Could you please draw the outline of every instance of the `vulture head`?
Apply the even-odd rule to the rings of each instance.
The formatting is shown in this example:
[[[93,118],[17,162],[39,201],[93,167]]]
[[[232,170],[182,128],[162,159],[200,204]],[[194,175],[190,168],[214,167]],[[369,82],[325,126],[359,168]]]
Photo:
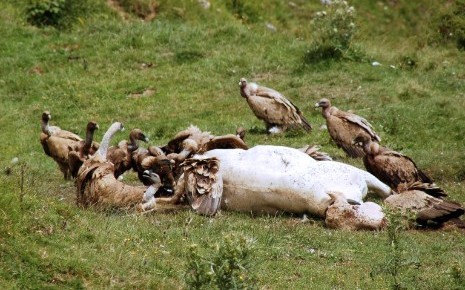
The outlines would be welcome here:
[[[242,127],[238,127],[236,130],[236,136],[240,138],[240,139],[244,141],[245,136],[246,132],[244,128],[241,126]]]
[[[149,140],[149,138],[139,129],[134,129],[130,131],[129,140],[130,138],[129,150],[132,151],[136,150],[138,147],[137,140],[143,141],[144,142],[148,142]]]
[[[161,184],[161,180],[159,176],[159,175],[154,172],[150,170],[145,170],[142,175],[142,176],[148,183],[152,185]]]
[[[315,104],[315,108],[322,107],[320,108],[325,109],[331,107],[331,103],[329,99],[323,98],[321,99]]]
[[[89,121],[86,128],[88,132],[92,132],[92,133],[99,129],[99,125],[94,121],[90,121],[90,123]]]
[[[241,96],[245,98],[248,98],[249,96],[254,94],[253,92],[257,90],[257,84],[255,83],[248,83],[246,79],[245,78],[241,78],[239,83]]]
[[[51,113],[48,111],[44,111],[42,115],[42,121],[46,123],[48,123],[48,122],[51,118]]]
[[[197,152],[199,150],[199,146],[197,142],[192,139],[188,138],[189,139],[185,139],[182,143],[182,150],[179,154],[173,153],[168,155],[168,157],[174,159],[178,162],[182,162],[190,155]]]
[[[364,134],[360,134],[362,135],[359,135],[355,138],[354,139],[352,143],[357,146],[361,147],[365,153],[366,154],[370,155],[372,154],[376,154],[379,150],[380,145],[376,142],[373,142],[369,136]]]

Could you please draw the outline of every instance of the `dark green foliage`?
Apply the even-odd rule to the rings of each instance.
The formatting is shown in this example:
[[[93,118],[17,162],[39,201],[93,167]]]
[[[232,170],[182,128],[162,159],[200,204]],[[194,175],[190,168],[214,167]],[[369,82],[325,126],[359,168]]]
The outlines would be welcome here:
[[[443,38],[447,40],[451,40],[455,42],[457,47],[462,50],[465,50],[465,0],[454,0],[447,11],[441,16],[439,21],[438,28],[439,32]]]
[[[29,0],[25,10],[26,20],[31,24],[39,27],[50,26],[58,28],[69,28],[81,17],[85,16],[89,9],[87,0]]]
[[[226,6],[229,11],[237,18],[245,22],[255,22],[258,20],[259,14],[250,3],[249,4],[247,0],[230,0],[226,1]]]
[[[201,255],[197,245],[193,245],[189,248],[185,281],[189,289],[253,289],[257,288],[250,262],[251,256],[251,242],[241,235],[228,234],[224,236],[222,241],[214,247],[209,250],[210,254]]]

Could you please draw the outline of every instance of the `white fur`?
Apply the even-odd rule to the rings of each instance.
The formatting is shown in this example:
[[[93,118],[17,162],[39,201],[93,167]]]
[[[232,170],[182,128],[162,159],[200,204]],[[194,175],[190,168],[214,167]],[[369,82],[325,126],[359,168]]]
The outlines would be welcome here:
[[[218,149],[206,152],[205,156],[218,158],[220,162],[220,173],[223,177],[224,190],[221,208],[242,211],[269,212],[273,213],[282,211],[296,213],[310,213],[324,218],[326,209],[332,201],[327,192],[340,192],[346,199],[350,199],[362,204],[369,188],[384,197],[390,194],[390,188],[368,173],[353,166],[333,161],[324,161],[318,162],[299,150],[287,147],[277,146],[257,146],[248,150],[236,149]]]

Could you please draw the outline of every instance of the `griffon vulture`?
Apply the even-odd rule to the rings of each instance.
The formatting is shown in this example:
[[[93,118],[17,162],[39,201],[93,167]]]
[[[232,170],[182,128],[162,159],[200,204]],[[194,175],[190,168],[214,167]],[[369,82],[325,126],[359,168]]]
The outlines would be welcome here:
[[[403,213],[414,213],[417,223],[422,226],[434,226],[439,227],[448,221],[452,221],[458,226],[464,228],[465,224],[459,217],[465,213],[465,209],[458,203],[453,201],[448,201],[441,198],[434,197],[426,193],[433,191],[438,188],[434,184],[424,183],[418,181],[405,185],[401,192],[390,196],[384,200],[385,204],[392,209],[399,210]]]
[[[364,156],[363,150],[359,147],[354,145],[353,141],[357,136],[362,135],[376,142],[380,142],[381,138],[377,135],[372,126],[367,120],[355,114],[342,111],[332,106],[329,100],[324,98],[314,105],[317,107],[322,107],[322,116],[326,119],[326,123],[329,134],[339,148],[341,148],[351,157],[355,158]]]
[[[97,151],[99,147],[98,143],[93,141],[94,132],[99,128],[98,124],[94,121],[90,121],[87,125],[86,130],[86,137],[84,141],[80,141],[76,143],[74,148],[70,149],[73,150],[68,153],[68,161],[70,170],[72,177],[76,177],[79,169],[82,164],[88,157],[92,155]]]
[[[114,173],[116,178],[117,178],[126,171],[132,169],[132,153],[139,148],[138,141],[148,142],[148,139],[143,132],[139,129],[132,129],[129,135],[129,141],[125,140],[121,141],[117,146],[113,146],[108,149],[107,155],[107,159],[114,164],[115,169]]]
[[[114,170],[114,165],[106,159],[108,149],[111,138],[116,132],[120,131],[124,128],[121,123],[115,122],[110,127],[105,134],[99,148],[95,154],[85,161],[79,170],[77,180],[77,203],[83,207],[94,206],[102,208],[118,208],[122,209],[135,208],[139,211],[145,211],[154,208],[156,204],[154,196],[161,184],[159,177],[155,173],[145,172],[143,177],[148,178],[150,185],[148,188],[145,186],[131,186],[123,183],[115,178]]]
[[[367,171],[371,173],[388,185],[394,190],[398,192],[403,191],[403,189],[398,187],[416,182],[427,183],[433,183],[432,179],[419,169],[411,158],[398,152],[388,149],[371,140],[366,134],[358,136],[353,140],[354,144],[363,150],[365,154],[363,161]],[[425,189],[425,192],[436,197],[443,197],[448,195],[443,190],[437,187],[433,187],[429,189]]]
[[[70,148],[74,148],[78,142],[82,141],[82,138],[75,134],[65,130],[63,130],[56,126],[49,126],[48,122],[51,118],[51,114],[47,111],[42,114],[41,123],[41,127],[42,131],[40,135],[40,141],[44,151],[48,156],[52,157],[59,167],[61,172],[63,173],[65,179],[70,179],[71,177],[69,165],[68,160],[68,155]]]
[[[280,133],[284,131],[289,127],[300,126],[308,132],[310,132],[312,128],[309,122],[305,118],[300,110],[282,94],[270,88],[260,86],[255,83],[248,83],[245,78],[241,78],[239,83],[241,96],[246,99],[249,106],[257,118],[265,122],[267,133]]]

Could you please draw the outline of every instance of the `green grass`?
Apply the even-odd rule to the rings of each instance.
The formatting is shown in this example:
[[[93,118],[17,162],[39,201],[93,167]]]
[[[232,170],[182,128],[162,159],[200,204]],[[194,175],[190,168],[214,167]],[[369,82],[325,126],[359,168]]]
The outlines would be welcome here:
[[[303,223],[299,217],[285,215],[253,217],[247,214],[224,212],[214,218],[205,218],[188,211],[140,215],[79,209],[74,203],[74,183],[64,181],[55,163],[44,154],[39,142],[39,122],[42,111],[51,110],[52,123],[83,135],[88,120],[97,120],[101,129],[95,134],[98,141],[112,121],[122,121],[126,128],[141,127],[155,145],[164,144],[179,131],[193,124],[216,135],[231,133],[240,125],[248,130],[246,140],[249,145],[272,144],[300,147],[306,144],[318,144],[338,160],[362,167],[360,160],[349,160],[330,140],[326,131],[318,129],[325,121],[313,106],[321,97],[330,97],[335,105],[345,110],[351,109],[370,120],[386,145],[410,156],[447,191],[452,199],[465,203],[465,157],[464,153],[465,113],[464,53],[451,45],[430,41],[434,34],[434,20],[441,9],[433,0],[424,5],[401,1],[355,1],[359,31],[354,42],[363,56],[360,61],[325,62],[305,66],[303,60],[312,38],[311,16],[322,8],[317,1],[294,1],[296,8],[286,2],[269,0],[261,4],[244,0],[243,16],[222,1],[211,1],[212,7],[205,11],[194,1],[161,1],[157,17],[151,22],[142,22],[135,17],[123,22],[101,0],[94,13],[67,31],[32,27],[25,22],[21,7],[6,1],[0,3],[0,103],[0,153],[0,289],[47,288],[58,289],[149,288],[170,289],[185,288],[184,279],[189,246],[194,243],[206,250],[230,233],[238,233],[254,240],[252,268],[260,289],[388,289],[394,287],[389,262],[394,255],[387,232],[348,232],[326,229],[318,218]],[[400,271],[397,278],[407,289],[462,289],[465,284],[465,237],[462,232],[453,229],[446,231],[400,231],[399,236]],[[310,134],[295,130],[280,136],[266,136],[263,124],[255,118],[239,93],[238,82],[241,76],[281,91],[299,107],[316,129]],[[155,90],[154,96],[137,98],[127,97],[148,89]],[[21,195],[21,163],[24,167],[24,188]],[[278,27],[276,32],[266,28],[267,21]],[[125,132],[115,137],[114,144],[126,137]],[[17,166],[9,163],[15,156],[21,161]],[[383,66],[371,66],[371,61],[379,61]],[[10,176],[3,172],[6,167],[12,168]],[[134,183],[136,179],[130,172],[128,179]]]

